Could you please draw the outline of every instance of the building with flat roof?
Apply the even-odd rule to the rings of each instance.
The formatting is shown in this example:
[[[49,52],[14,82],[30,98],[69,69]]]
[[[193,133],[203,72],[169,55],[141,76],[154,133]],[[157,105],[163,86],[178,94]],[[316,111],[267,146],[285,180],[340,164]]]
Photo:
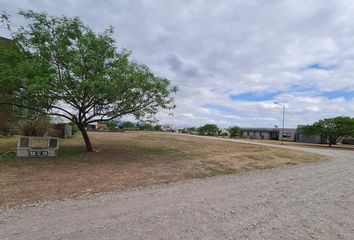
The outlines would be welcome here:
[[[297,128],[284,128],[283,132],[281,128],[241,128],[241,137],[246,138],[258,139],[273,140],[282,140],[282,136],[284,141],[289,141],[307,143],[313,143],[317,144],[324,143],[328,143],[328,139],[322,136],[318,135],[307,135],[303,134],[303,128],[307,125],[298,125]],[[341,143],[345,139],[349,139],[344,137],[339,139],[337,143]],[[348,141],[351,142],[351,140]]]
[[[282,129],[278,128],[241,128],[241,137],[258,139],[273,140],[282,140],[281,136],[283,136],[283,140],[286,141],[295,141],[296,139],[296,135],[297,129],[291,128],[285,128],[283,132]]]

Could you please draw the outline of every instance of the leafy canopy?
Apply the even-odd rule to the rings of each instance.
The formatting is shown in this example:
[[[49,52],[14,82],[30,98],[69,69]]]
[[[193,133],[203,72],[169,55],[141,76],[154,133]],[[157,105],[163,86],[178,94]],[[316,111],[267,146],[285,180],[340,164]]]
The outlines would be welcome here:
[[[134,130],[136,128],[136,124],[132,122],[128,121],[126,121],[120,124],[120,125],[123,129],[128,130]]]
[[[218,135],[219,131],[219,127],[218,129],[217,125],[213,124],[207,124],[199,128],[198,129],[199,134],[204,135],[212,136],[214,135]]]
[[[239,137],[241,133],[241,129],[237,126],[232,126],[234,127],[231,127],[228,129],[230,137],[233,138]]]
[[[87,147],[88,143],[83,129],[89,124],[100,121],[109,121],[127,115],[131,115],[138,119],[151,118],[161,109],[174,109],[173,95],[178,89],[167,79],[155,76],[147,66],[135,63],[128,59],[130,52],[126,50],[118,51],[112,36],[114,29],[110,28],[101,33],[95,33],[77,17],[55,17],[42,13],[38,13],[31,11],[20,11],[19,15],[23,16],[28,22],[28,26],[23,26],[12,32],[13,38],[20,53],[18,56],[19,60],[13,59],[16,64],[15,68],[5,67],[0,70],[0,85],[4,87],[9,80],[17,98],[5,104],[12,104],[35,111],[66,118],[75,123],[83,134]],[[3,15],[3,21],[8,20]]]
[[[327,139],[328,139],[330,145],[335,144],[336,144],[339,139],[343,137],[350,136],[354,136],[354,118],[343,116],[338,116],[340,117],[329,118],[323,119],[318,121],[311,125],[305,126],[303,129],[303,133],[306,135],[320,135]]]

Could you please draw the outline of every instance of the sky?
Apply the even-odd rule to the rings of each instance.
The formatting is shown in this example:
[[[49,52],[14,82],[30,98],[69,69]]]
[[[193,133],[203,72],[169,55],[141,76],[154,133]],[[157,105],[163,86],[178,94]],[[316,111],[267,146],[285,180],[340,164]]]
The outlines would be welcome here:
[[[97,32],[101,32],[112,25],[115,30],[113,35],[119,48],[126,48],[132,51],[132,60],[148,65],[155,74],[170,79],[180,90],[175,96],[176,107],[172,115],[165,111],[160,112],[157,116],[161,124],[169,123],[179,127],[200,126],[207,123],[214,123],[221,127],[237,125],[243,127],[266,127],[281,126],[282,116],[282,107],[273,103],[278,102],[286,106],[285,127],[295,127],[299,124],[309,124],[322,118],[344,115],[354,117],[354,1],[350,0],[222,0],[91,0],[61,1],[41,0],[0,0],[0,9],[12,15],[12,22],[15,27],[20,26],[24,21],[15,14],[20,8],[46,12],[51,15],[79,16],[85,23]],[[5,30],[1,28],[0,36],[8,36]]]

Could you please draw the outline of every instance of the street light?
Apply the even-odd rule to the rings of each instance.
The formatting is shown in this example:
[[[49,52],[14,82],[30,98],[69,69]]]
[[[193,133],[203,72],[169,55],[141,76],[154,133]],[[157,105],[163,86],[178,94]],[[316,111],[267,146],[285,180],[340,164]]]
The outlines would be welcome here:
[[[284,129],[285,115],[285,108],[287,108],[283,105],[277,102],[275,102],[273,103],[281,106],[282,106],[283,110],[283,115],[282,124],[282,128],[281,141],[282,146],[283,144]]]

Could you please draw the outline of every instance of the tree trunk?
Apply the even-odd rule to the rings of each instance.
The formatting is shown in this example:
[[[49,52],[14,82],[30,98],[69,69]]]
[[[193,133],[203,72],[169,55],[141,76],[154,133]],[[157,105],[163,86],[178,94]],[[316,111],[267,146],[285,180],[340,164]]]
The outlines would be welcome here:
[[[86,130],[84,126],[78,126],[79,129],[84,139],[86,148],[87,150],[87,152],[93,152],[93,148],[90,141],[89,137]]]
[[[331,147],[331,146],[336,144],[336,137],[331,136],[330,138],[329,136],[329,147]]]

